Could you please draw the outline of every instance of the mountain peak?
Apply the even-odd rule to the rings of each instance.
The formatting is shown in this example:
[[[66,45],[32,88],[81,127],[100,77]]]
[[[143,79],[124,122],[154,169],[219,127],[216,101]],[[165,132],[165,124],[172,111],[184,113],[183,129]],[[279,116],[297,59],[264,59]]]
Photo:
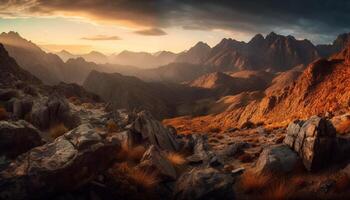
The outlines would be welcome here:
[[[210,48],[210,46],[208,44],[201,41],[200,41],[193,47],[200,48]]]
[[[248,42],[251,44],[260,43],[264,41],[264,38],[262,34],[257,34]]]

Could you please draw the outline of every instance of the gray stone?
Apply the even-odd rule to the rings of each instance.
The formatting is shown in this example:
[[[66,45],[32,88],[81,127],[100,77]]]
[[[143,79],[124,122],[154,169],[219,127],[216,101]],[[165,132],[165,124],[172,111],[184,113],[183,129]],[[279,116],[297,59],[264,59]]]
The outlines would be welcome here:
[[[44,98],[36,100],[33,106],[31,114],[31,119],[33,124],[41,128],[42,129],[46,129],[50,127],[50,125],[57,123],[62,123],[69,124],[72,120],[72,115],[70,112],[70,110],[68,102],[63,98],[56,95],[54,95],[47,98]]]
[[[305,167],[309,170],[314,170],[319,169],[328,164],[331,160],[336,140],[335,130],[333,126],[327,119],[316,116],[314,116],[304,122],[293,122],[289,125],[287,129],[287,134],[284,143],[286,144],[296,151],[302,159]]]
[[[207,200],[214,199],[235,199],[235,196],[233,188],[234,180],[230,174],[226,174],[219,171],[213,168],[195,168],[190,171],[184,174],[177,180],[175,189],[174,194],[174,199],[179,200],[186,200],[191,199],[195,200],[202,199],[200,200],[209,199]]]
[[[179,145],[175,138],[170,132],[169,130],[162,125],[162,123],[154,119],[152,115],[147,112],[144,111],[139,113],[138,112],[136,120],[134,121],[130,130],[135,133],[141,134],[142,138],[145,140],[147,140],[152,144],[165,150],[174,151],[178,151],[179,149]]]
[[[262,153],[260,155],[255,167],[255,171],[258,173],[282,173],[286,174],[287,173],[292,172],[293,168],[294,170],[299,159],[296,153],[292,150],[286,145],[274,145],[264,149]]]
[[[157,147],[153,145],[152,144],[144,154],[138,167],[143,169],[146,170],[154,171],[158,172],[161,176],[175,180],[177,176],[176,171],[174,167],[166,157],[166,154],[158,149],[157,148]]]
[[[64,135],[59,137],[53,142],[32,149],[28,152],[20,156],[8,166],[9,167],[0,173],[0,199],[45,199],[51,194],[73,190],[89,181],[108,168],[114,162],[116,153],[120,150],[120,143],[112,137],[104,137],[97,132],[88,124],[83,124],[74,130]]]
[[[30,124],[23,120],[18,120],[20,121],[14,122],[0,121],[0,156],[5,156],[10,158],[14,158],[19,155],[25,152],[34,147],[41,145],[43,142],[40,136],[40,132],[34,127]]]

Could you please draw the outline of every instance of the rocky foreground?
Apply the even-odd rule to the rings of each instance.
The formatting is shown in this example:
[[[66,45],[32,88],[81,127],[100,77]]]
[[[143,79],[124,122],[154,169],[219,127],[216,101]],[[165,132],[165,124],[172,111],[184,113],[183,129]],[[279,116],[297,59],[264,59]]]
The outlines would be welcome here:
[[[350,183],[349,159],[350,143],[346,128],[341,136],[334,127],[349,121],[349,115],[322,117],[314,116],[304,121],[294,121],[285,128],[270,129],[260,125],[248,124],[238,129],[231,129],[224,133],[209,133],[185,135],[177,134],[173,127],[166,127],[145,111],[136,113],[123,110],[110,110],[108,105],[91,100],[85,95],[67,98],[59,92],[70,91],[66,85],[65,90],[56,88],[52,94],[43,93],[42,89],[32,86],[33,90],[29,95],[26,89],[5,87],[0,90],[0,100],[4,108],[0,125],[0,146],[1,152],[0,199],[158,199],[285,199],[322,198],[333,199],[350,197],[349,189]]]
[[[349,163],[350,143],[350,114],[344,113],[334,116],[330,113],[322,117],[313,116],[303,120],[295,120],[287,126],[272,127],[259,123],[248,122],[237,128],[232,127],[224,131],[213,128],[207,132],[187,134],[179,134],[174,127],[165,126],[146,111],[134,112],[113,109],[111,105],[100,102],[98,97],[86,91],[78,85],[62,83],[56,86],[46,86],[27,72],[20,68],[0,45],[0,67],[1,72],[0,87],[0,199],[147,199],[175,199],[180,200],[197,199],[350,199],[350,167]]]

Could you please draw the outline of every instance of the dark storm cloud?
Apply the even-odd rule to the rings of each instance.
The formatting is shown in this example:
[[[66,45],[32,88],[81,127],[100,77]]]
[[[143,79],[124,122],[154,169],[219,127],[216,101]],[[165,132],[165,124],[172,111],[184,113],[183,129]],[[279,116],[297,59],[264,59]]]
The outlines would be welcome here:
[[[159,36],[166,35],[167,33],[161,29],[157,28],[150,28],[152,29],[147,29],[135,31],[134,33],[142,35],[151,36]]]
[[[101,35],[97,35],[93,36],[89,36],[81,38],[81,39],[85,40],[100,41],[118,40],[121,40],[121,38],[117,36],[113,36]]]
[[[349,31],[350,27],[350,1],[346,0],[214,0],[101,0],[19,0],[0,0],[0,7],[3,12],[10,13],[6,7],[11,8],[19,7],[25,5],[27,13],[48,14],[58,12],[69,12],[78,15],[80,14],[87,15],[94,19],[103,20],[124,20],[136,24],[150,27],[163,28],[174,26],[179,26],[186,30],[203,30],[220,29],[240,31],[253,34],[258,32],[263,33],[273,31],[293,34],[300,37],[314,37],[314,40],[324,41],[339,33]]]

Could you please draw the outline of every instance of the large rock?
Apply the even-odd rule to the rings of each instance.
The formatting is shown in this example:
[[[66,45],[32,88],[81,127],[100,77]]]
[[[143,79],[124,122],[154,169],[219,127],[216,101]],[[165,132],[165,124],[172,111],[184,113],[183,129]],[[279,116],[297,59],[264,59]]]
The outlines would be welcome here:
[[[255,167],[255,171],[258,173],[278,173],[285,174],[293,171],[295,168],[299,160],[298,155],[286,145],[274,145],[264,149],[259,158],[257,162]]]
[[[176,171],[174,167],[166,157],[166,154],[158,149],[153,145],[151,145],[147,151],[144,154],[138,167],[139,167],[146,170],[155,171],[161,175],[163,177],[170,178],[174,180],[175,180],[177,176]]]
[[[209,145],[207,141],[207,136],[205,135],[194,134],[193,136],[192,134],[193,146],[193,153],[191,156],[187,157],[188,162],[194,164],[198,163],[209,164],[212,158],[215,156],[213,152],[209,150]]]
[[[232,200],[236,198],[235,197],[233,187],[234,180],[232,176],[228,174],[223,173],[213,168],[195,168],[190,171],[182,175],[178,180],[176,184],[174,195],[174,199],[181,200],[186,200],[191,199],[195,200],[218,199],[228,199]]]
[[[0,156],[5,156],[9,158],[14,158],[20,154],[24,153],[30,149],[40,145],[43,143],[38,130],[30,124],[23,120],[18,120],[20,121],[14,122],[0,121]]]
[[[98,132],[89,124],[84,124],[60,137],[53,142],[35,148],[20,156],[5,170],[0,173],[0,199],[31,199],[48,198],[50,194],[73,190],[86,183],[100,173],[108,168],[115,158],[116,153],[120,150],[120,144],[118,140],[102,132]]]
[[[72,117],[70,112],[70,108],[68,102],[63,98],[57,95],[53,95],[49,97],[44,97],[43,99],[37,100],[35,102],[32,108],[31,117],[33,124],[41,128],[42,129],[46,129],[50,127],[50,125],[57,123],[63,123],[61,122],[68,124],[71,122]]]
[[[30,113],[30,112],[32,108],[33,102],[32,98],[28,97],[24,97],[26,98],[16,99],[15,99],[13,103],[13,107],[12,112],[13,110],[13,115],[18,118],[21,119],[25,118],[28,113]]]
[[[132,132],[140,134],[144,140],[147,140],[152,144],[161,148],[162,149],[172,151],[178,151],[179,149],[179,145],[175,138],[170,132],[168,129],[163,126],[160,122],[153,118],[153,116],[147,112],[143,111],[143,112],[138,113],[136,119],[133,123],[131,129]]]
[[[335,130],[332,124],[327,120],[318,116],[314,116],[304,122],[299,121],[293,122],[289,125],[287,129],[287,134],[284,143],[286,144],[296,151],[302,159],[305,166],[308,170],[315,170],[320,168],[328,164],[331,160],[334,148],[335,141]]]

